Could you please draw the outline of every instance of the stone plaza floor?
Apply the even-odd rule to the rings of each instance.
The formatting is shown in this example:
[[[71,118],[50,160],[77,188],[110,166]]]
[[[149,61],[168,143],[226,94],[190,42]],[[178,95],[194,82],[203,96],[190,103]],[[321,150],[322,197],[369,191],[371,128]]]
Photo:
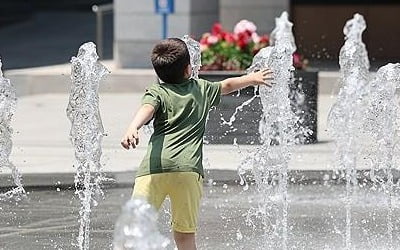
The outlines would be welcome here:
[[[0,249],[8,250],[31,249],[77,249],[73,246],[78,230],[79,202],[73,191],[74,161],[73,149],[68,138],[70,126],[65,111],[68,100],[68,93],[49,93],[18,97],[17,109],[12,122],[13,130],[13,150],[10,159],[21,171],[24,183],[28,193],[27,199],[17,204],[0,202]],[[326,130],[326,119],[334,98],[326,93],[318,96],[318,132],[319,142],[315,144],[295,146],[289,166],[289,177],[295,173],[301,180],[289,186],[289,205],[288,214],[289,232],[288,241],[289,249],[343,249],[345,236],[345,210],[344,203],[345,187],[340,184],[322,186],[318,184],[328,175],[332,174],[334,169],[334,144]],[[221,250],[234,249],[279,249],[279,243],[265,239],[260,220],[255,219],[253,228],[246,221],[247,212],[261,200],[261,196],[254,192],[254,187],[247,191],[235,184],[238,178],[237,169],[246,152],[255,149],[253,145],[241,145],[239,149],[233,145],[205,145],[206,170],[205,193],[202,205],[198,238],[199,249]],[[141,145],[134,151],[125,151],[119,146],[119,141],[140,101],[141,93],[100,93],[100,105],[104,126],[107,134],[104,138],[102,163],[107,174],[115,179],[115,183],[107,187],[105,199],[93,210],[92,217],[91,249],[111,249],[114,224],[121,210],[121,206],[129,199],[134,178],[134,172],[146,150],[147,135],[142,133]],[[354,249],[389,249],[387,230],[387,195],[377,191],[371,191],[368,185],[358,191],[353,203],[353,215],[352,237]],[[395,197],[392,218],[394,227],[393,231],[394,245],[399,245],[399,202]],[[165,235],[170,235],[168,214],[163,208],[160,215],[160,227]],[[8,169],[1,169],[0,180],[0,189],[4,191],[10,183]],[[308,177],[308,181],[303,181],[304,177]],[[212,185],[213,181],[217,182],[216,186]]]
[[[42,94],[18,97],[17,109],[11,123],[14,131],[13,138],[13,149],[10,159],[21,171],[23,175],[46,175],[66,174],[71,181],[74,173],[73,162],[74,158],[72,145],[69,140],[70,123],[66,116],[65,110],[68,102],[68,94]],[[135,170],[145,153],[148,135],[141,133],[141,143],[135,151],[125,151],[120,145],[120,140],[140,102],[141,93],[100,93],[100,99],[101,113],[105,130],[107,134],[103,140],[103,155],[102,160],[105,172],[116,173],[121,173]],[[294,154],[288,169],[295,170],[324,171],[333,169],[332,163],[334,146],[326,131],[326,119],[330,104],[333,99],[328,96],[320,99],[318,130],[319,143],[308,145],[296,146],[293,150]],[[238,153],[238,148],[232,145],[205,145],[204,152],[209,164],[206,168],[213,170],[226,170],[236,172],[243,155]],[[54,184],[59,180],[54,180],[45,176],[41,183],[51,181],[49,185]],[[256,146],[242,145],[240,151],[252,150]],[[8,173],[6,169],[2,169],[3,175]],[[27,176],[25,181],[28,185],[30,180]]]
[[[28,198],[16,204],[12,203],[0,203],[0,249],[11,250],[73,249],[78,229],[78,218],[79,202],[72,189],[40,188],[28,189]],[[227,249],[278,249],[279,242],[270,242],[263,238],[263,231],[258,219],[253,220],[254,228],[246,223],[246,217],[250,207],[256,207],[261,198],[252,185],[246,192],[241,186],[220,184],[214,185],[205,183],[204,192],[204,197],[202,202],[198,238],[198,249],[222,250]],[[289,197],[288,221],[289,229],[288,245],[289,249],[344,249],[345,216],[344,199],[345,188],[341,185],[289,185]],[[353,249],[388,249],[386,196],[379,192],[371,191],[369,186],[358,190],[352,210],[353,221],[352,230]],[[100,201],[99,205],[93,209],[91,216],[91,249],[112,249],[113,230],[115,222],[121,211],[121,206],[130,198],[131,186],[109,187],[105,189],[105,199]],[[169,215],[166,202],[160,212],[159,225],[163,234],[170,237],[169,226]],[[399,210],[395,209],[392,219],[395,226],[393,232],[395,246],[399,244]],[[171,243],[169,249],[174,249]]]

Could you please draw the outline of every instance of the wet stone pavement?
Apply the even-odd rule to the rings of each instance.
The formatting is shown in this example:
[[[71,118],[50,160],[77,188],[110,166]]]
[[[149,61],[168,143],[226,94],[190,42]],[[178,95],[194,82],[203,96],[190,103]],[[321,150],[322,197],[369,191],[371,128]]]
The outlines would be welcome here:
[[[27,199],[17,204],[2,202],[0,206],[0,249],[12,250],[29,249],[78,249],[73,246],[78,228],[77,218],[79,209],[79,202],[72,189],[28,189],[29,194]],[[211,249],[215,250],[224,249],[275,249],[279,243],[273,242],[266,242],[258,219],[253,227],[246,223],[246,216],[251,206],[255,206],[260,197],[252,186],[245,192],[241,186],[223,184],[214,186],[205,185],[204,194],[201,210],[198,238],[198,249]],[[289,234],[288,243],[289,249],[344,249],[345,218],[344,197],[345,190],[343,185],[290,185],[289,190],[289,209],[288,214]],[[354,249],[389,249],[387,231],[387,200],[386,195],[378,191],[371,191],[371,186],[366,186],[357,190],[357,198],[354,199],[352,236]],[[112,249],[113,228],[122,206],[129,198],[131,193],[131,187],[122,187],[118,188],[107,188],[105,198],[93,210],[91,218],[91,249]],[[395,250],[399,244],[399,200],[393,201],[394,207],[393,219],[394,228],[393,235]],[[169,235],[169,215],[165,204],[160,213],[159,226],[164,235]],[[169,249],[174,249],[171,244]]]

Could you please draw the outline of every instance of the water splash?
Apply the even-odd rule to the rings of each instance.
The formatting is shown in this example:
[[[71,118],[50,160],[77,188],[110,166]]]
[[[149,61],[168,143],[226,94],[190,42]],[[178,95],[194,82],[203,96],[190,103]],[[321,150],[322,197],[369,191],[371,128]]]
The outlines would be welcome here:
[[[8,200],[12,199],[19,200],[25,196],[25,191],[22,184],[22,179],[18,169],[15,167],[9,159],[12,149],[12,136],[11,119],[15,112],[17,99],[16,96],[16,91],[9,79],[3,77],[2,69],[2,63],[0,59],[0,168],[9,168],[11,171],[13,180],[16,187],[11,190],[4,193],[0,193],[0,201],[4,200]]]
[[[198,77],[199,71],[202,65],[201,64],[201,56],[200,43],[192,38],[188,35],[184,35],[182,39],[186,44],[189,51],[190,57],[190,62],[192,69],[192,71],[191,78],[198,79]]]
[[[156,210],[148,203],[142,199],[132,199],[124,205],[122,212],[117,221],[115,226],[113,246],[115,250],[139,250],[164,249],[169,245],[170,241],[159,232],[157,226],[157,220],[158,216]]]
[[[362,122],[365,106],[364,101],[368,91],[368,85],[369,63],[367,51],[365,45],[362,41],[362,33],[366,28],[366,24],[363,16],[359,14],[355,14],[353,18],[347,22],[344,28],[345,42],[340,51],[339,60],[342,86],[338,94],[337,101],[332,107],[328,116],[328,128],[335,142],[336,148],[335,153],[336,161],[340,169],[345,170],[346,184],[346,196],[345,200],[346,214],[346,232],[345,241],[346,249],[352,249],[351,238],[351,229],[352,225],[351,210],[353,199],[354,186],[357,184],[356,173],[356,165],[357,155],[360,149],[359,144],[360,133],[362,126]]]
[[[153,121],[149,122],[149,123],[144,125],[143,127],[143,131],[145,135],[150,136],[153,134],[154,130]]]
[[[260,96],[258,96],[256,93],[251,98],[243,102],[242,104],[235,108],[235,110],[231,117],[230,117],[228,121],[221,117],[222,123],[222,125],[227,125],[231,127],[231,129],[233,128],[233,124],[236,120],[236,116],[239,112],[243,111],[244,107],[250,105],[253,101],[255,99]]]
[[[380,183],[385,194],[387,194],[387,205],[388,209],[387,218],[387,234],[388,244],[387,249],[393,249],[394,245],[393,240],[393,235],[394,225],[392,220],[394,207],[393,201],[394,191],[393,170],[397,164],[395,157],[399,152],[399,133],[398,129],[400,125],[400,108],[398,92],[400,88],[400,63],[396,64],[388,64],[382,67],[378,70],[375,78],[370,85],[370,92],[363,118],[363,131],[365,134],[364,138],[369,138],[369,144],[364,146],[368,147],[369,154],[366,156],[372,163],[371,176],[374,183]],[[381,170],[386,176],[386,180],[375,178]]]
[[[284,11],[279,18],[276,18],[276,27],[273,32],[275,38],[274,45],[261,49],[259,53],[254,57],[252,65],[247,71],[250,72],[262,69],[267,67],[273,70],[275,86],[272,89],[265,86],[260,86],[259,90],[263,111],[259,129],[262,144],[257,150],[246,157],[239,168],[239,173],[243,173],[250,170],[257,186],[258,190],[262,196],[258,208],[252,210],[251,212],[256,218],[261,220],[265,231],[265,242],[262,242],[263,248],[280,249],[288,249],[287,240],[288,235],[287,214],[288,205],[287,194],[287,171],[288,165],[291,155],[291,145],[293,145],[298,131],[298,124],[297,119],[291,107],[291,103],[289,99],[289,86],[292,80],[293,63],[292,56],[296,49],[292,32],[292,24],[288,19],[288,14]]]
[[[72,57],[71,62],[71,77],[72,83],[67,111],[67,116],[71,122],[70,138],[75,150],[75,167],[76,169],[75,182],[76,193],[81,201],[81,205],[79,221],[80,222],[79,233],[77,240],[79,249],[89,250],[90,236],[90,219],[91,205],[97,206],[98,198],[104,196],[101,185],[105,178],[100,161],[102,152],[101,145],[104,130],[100,116],[98,90],[100,82],[105,75],[109,73],[105,66],[98,62],[98,56],[96,52],[96,47],[94,43],[89,42],[80,46],[77,57]]]

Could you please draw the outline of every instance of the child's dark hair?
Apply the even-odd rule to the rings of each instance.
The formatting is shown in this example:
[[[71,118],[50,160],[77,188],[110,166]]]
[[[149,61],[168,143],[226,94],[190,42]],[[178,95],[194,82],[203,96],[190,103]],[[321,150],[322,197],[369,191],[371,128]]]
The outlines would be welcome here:
[[[184,72],[186,68],[190,63],[190,56],[185,42],[178,38],[169,38],[164,40],[163,40],[154,47],[152,52],[151,59],[152,64],[159,78],[163,81],[167,83],[181,83],[184,79]]]

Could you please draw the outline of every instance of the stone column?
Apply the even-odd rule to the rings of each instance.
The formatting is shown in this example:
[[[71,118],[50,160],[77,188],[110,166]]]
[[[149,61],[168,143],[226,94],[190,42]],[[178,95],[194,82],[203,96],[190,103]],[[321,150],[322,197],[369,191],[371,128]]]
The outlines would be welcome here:
[[[290,0],[220,0],[220,20],[224,28],[228,30],[233,30],[235,24],[241,20],[246,19],[255,23],[257,27],[257,33],[262,34],[271,32],[275,26],[275,17],[278,17],[284,11],[289,11],[290,5]]]
[[[146,68],[151,67],[150,58],[151,48],[161,39],[162,31],[162,17],[154,13],[154,0],[114,0],[114,57],[118,66],[122,68]],[[218,21],[219,4],[218,0],[175,0],[175,13],[168,16],[168,37],[181,37],[186,34],[190,34],[197,38],[203,33],[209,31],[213,23]]]

